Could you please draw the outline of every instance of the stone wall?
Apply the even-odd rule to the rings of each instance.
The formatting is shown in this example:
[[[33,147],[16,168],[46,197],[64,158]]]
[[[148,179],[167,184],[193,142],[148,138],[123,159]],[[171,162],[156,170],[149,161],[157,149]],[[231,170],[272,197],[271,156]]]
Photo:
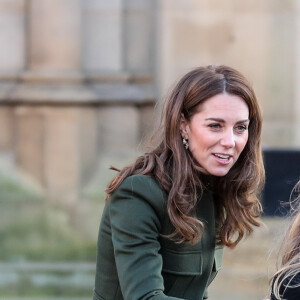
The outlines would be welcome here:
[[[217,0],[209,1],[183,0],[166,0],[159,2],[158,12],[159,18],[158,43],[158,64],[159,89],[161,94],[165,93],[170,84],[184,73],[195,66],[213,64],[226,64],[234,67],[241,71],[252,82],[264,112],[263,146],[268,147],[300,148],[299,131],[300,112],[299,107],[300,100],[299,87],[299,29],[299,1],[284,1],[276,0],[258,1]]]
[[[137,155],[139,141],[153,126],[153,107],[156,100],[164,97],[175,80],[195,66],[211,64],[228,64],[242,71],[253,84],[264,111],[263,146],[268,147],[300,147],[299,127],[300,119],[299,82],[300,74],[299,51],[299,2],[290,0],[244,1],[230,0],[226,1],[162,0],[149,1],[145,0],[1,0],[0,5],[0,40],[2,46],[0,52],[0,156],[11,160],[11,165],[31,179],[44,190],[47,197],[67,201],[81,198],[81,190],[91,180],[105,182],[111,177],[105,171],[112,163],[120,167]]]
[[[228,64],[242,71],[253,84],[264,111],[263,146],[268,147],[300,148],[300,142],[300,34],[300,2],[296,0],[128,0],[0,0],[0,175],[17,174],[22,182],[35,187],[44,195],[52,209],[49,225],[55,224],[57,228],[72,228],[72,236],[77,242],[79,229],[83,230],[82,237],[89,236],[96,244],[98,224],[103,202],[97,201],[84,201],[88,191],[99,193],[102,201],[104,186],[113,174],[108,171],[110,165],[121,167],[130,161],[138,154],[140,141],[153,127],[155,114],[153,108],[156,100],[163,98],[175,80],[192,68],[200,65],[217,64]],[[268,232],[263,228],[233,251],[225,251],[224,269],[211,287],[211,299],[261,299],[267,294],[268,274],[265,255],[274,243],[274,237],[278,238],[277,229],[282,227],[282,219],[275,223],[271,219]],[[19,188],[15,202],[1,191],[0,198],[7,198],[1,215],[2,229],[9,228],[5,220],[18,228],[39,230],[40,222],[34,222],[34,215],[45,203],[33,193],[24,194],[24,189]],[[34,284],[36,275],[47,283],[48,277],[39,277],[49,271],[48,265],[35,264],[39,270],[27,268],[21,267],[20,279],[26,274]],[[13,293],[9,280],[15,276],[14,264],[1,264],[0,285],[8,282],[7,289]],[[18,234],[29,238],[23,244],[33,241],[44,246],[43,241],[28,232]],[[8,249],[21,240],[14,231],[8,231],[6,237],[11,237],[14,243],[8,245]],[[90,295],[92,272],[89,265],[85,290]],[[68,211],[61,215],[58,210],[66,204]],[[33,195],[37,198],[29,206],[27,201]],[[55,282],[66,284],[59,276]],[[17,294],[23,296],[25,291],[20,288]],[[24,259],[13,255],[11,260]],[[62,222],[58,222],[56,216],[62,217]],[[24,226],[23,221],[29,222],[29,227]],[[24,248],[31,250],[32,243]]]
[[[15,171],[32,182],[44,191],[45,196],[53,201],[70,202],[84,198],[83,188],[92,181],[107,182],[112,175],[108,175],[107,171],[110,165],[116,163],[120,167],[132,159],[137,153],[137,146],[152,124],[152,113],[155,100],[153,77],[154,44],[153,40],[155,35],[152,16],[154,12],[155,2],[142,1],[68,0],[46,0],[42,1],[10,0],[0,2],[0,19],[7,29],[0,32],[0,38],[5,46],[0,53],[0,112],[1,116],[0,141],[0,154],[11,161],[10,165],[15,166]],[[97,183],[99,189],[104,187]]]

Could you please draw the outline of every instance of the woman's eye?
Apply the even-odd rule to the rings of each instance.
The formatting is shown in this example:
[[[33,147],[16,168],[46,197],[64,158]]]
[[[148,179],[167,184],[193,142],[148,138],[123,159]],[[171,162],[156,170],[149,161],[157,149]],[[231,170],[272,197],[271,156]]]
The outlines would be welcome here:
[[[238,132],[242,132],[241,133],[247,130],[249,128],[245,125],[240,125],[236,127]]]
[[[221,128],[221,125],[218,123],[211,123],[213,124],[209,124],[208,126],[213,129],[217,129]]]

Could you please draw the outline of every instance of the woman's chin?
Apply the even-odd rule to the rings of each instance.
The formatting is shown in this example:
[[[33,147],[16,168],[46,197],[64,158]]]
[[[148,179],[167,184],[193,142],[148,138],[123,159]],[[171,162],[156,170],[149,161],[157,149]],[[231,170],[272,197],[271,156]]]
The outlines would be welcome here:
[[[222,177],[228,174],[228,173],[230,169],[225,168],[219,169],[220,168],[216,169],[206,170],[207,174],[208,174],[218,177]]]

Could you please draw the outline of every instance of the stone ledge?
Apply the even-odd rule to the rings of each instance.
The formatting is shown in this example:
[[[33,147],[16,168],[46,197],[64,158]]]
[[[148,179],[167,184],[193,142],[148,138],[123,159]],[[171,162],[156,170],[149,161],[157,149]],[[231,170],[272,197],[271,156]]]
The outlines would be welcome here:
[[[96,104],[109,105],[141,105],[154,104],[156,99],[153,84],[121,83],[117,82],[113,83],[56,83],[53,82],[49,83],[43,83],[0,81],[0,104],[9,104],[52,105],[61,105],[65,104],[86,105]]]
[[[127,72],[123,71],[119,72],[109,72],[87,71],[89,72],[81,71],[64,71],[26,70],[27,71],[6,72],[0,71],[0,81],[15,81],[31,83],[97,83],[108,83],[106,82],[115,83],[150,83],[154,80],[151,74],[143,72]]]

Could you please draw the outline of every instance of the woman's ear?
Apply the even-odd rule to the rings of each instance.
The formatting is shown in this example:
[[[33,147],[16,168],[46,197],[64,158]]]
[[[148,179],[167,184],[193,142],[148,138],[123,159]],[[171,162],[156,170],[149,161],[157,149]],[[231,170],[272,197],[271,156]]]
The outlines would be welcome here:
[[[184,116],[185,115],[181,114],[180,123],[180,131],[182,138],[187,139],[188,139],[188,122]]]

